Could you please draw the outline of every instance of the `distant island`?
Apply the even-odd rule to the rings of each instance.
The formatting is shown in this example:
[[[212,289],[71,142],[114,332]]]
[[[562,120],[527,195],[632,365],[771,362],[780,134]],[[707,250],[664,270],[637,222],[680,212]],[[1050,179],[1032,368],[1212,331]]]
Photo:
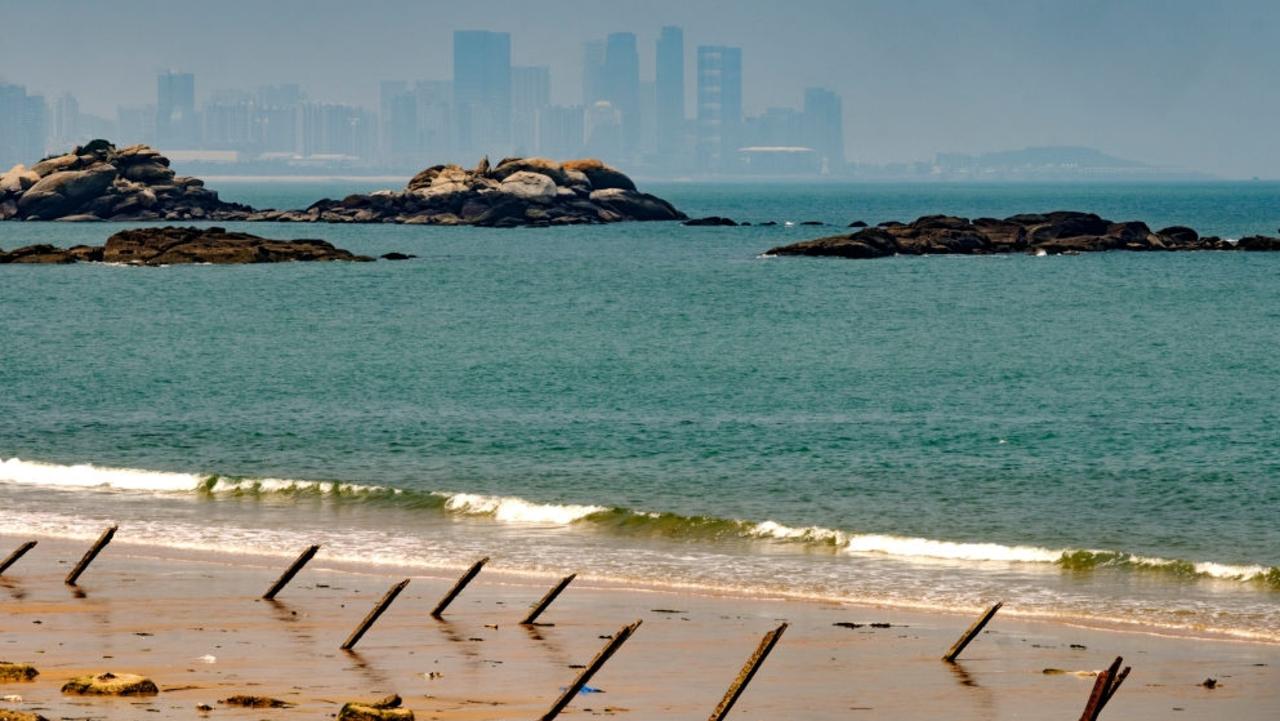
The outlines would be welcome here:
[[[1002,219],[988,218],[971,219],[941,215],[924,216],[910,223],[886,222],[874,227],[862,227],[850,233],[820,238],[773,248],[764,253],[770,256],[828,256],[858,259],[882,258],[897,255],[941,255],[948,254],[981,255],[1020,253],[1051,255],[1118,250],[1143,251],[1180,251],[1203,250],[1236,251],[1280,251],[1280,237],[1250,236],[1233,242],[1214,236],[1203,237],[1191,228],[1175,226],[1153,231],[1142,221],[1114,222],[1094,214],[1070,211],[1056,211],[1042,214],[1021,214]]]
[[[664,199],[638,191],[634,182],[621,172],[594,158],[561,162],[540,158],[507,158],[492,166],[486,157],[471,170],[455,165],[436,165],[417,174],[404,189],[322,200],[302,210],[259,210],[240,204],[223,201],[198,178],[177,176],[169,159],[145,144],[120,149],[106,140],[95,140],[66,154],[45,158],[30,167],[18,164],[0,176],[0,220],[122,221],[171,220],[390,223],[511,227],[642,221],[682,220],[687,217]]]
[[[974,154],[960,153],[937,153],[932,161],[890,163],[881,165],[871,164],[856,164],[851,171],[851,177],[862,180],[921,180],[947,182],[1059,182],[1082,181],[1176,181],[1211,180],[1213,176],[1199,171],[1153,165],[1117,157],[1093,148],[1074,146],[1043,146]]]

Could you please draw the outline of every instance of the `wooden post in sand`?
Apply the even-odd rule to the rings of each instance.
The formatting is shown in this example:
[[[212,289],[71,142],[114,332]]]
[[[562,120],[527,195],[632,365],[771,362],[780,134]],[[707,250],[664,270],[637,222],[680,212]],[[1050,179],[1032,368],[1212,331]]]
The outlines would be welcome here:
[[[974,622],[952,646],[942,658],[947,662],[954,662],[967,645],[981,632],[1003,605],[1002,600],[990,607],[978,620]]]
[[[37,541],[26,541],[15,550],[2,562],[0,562],[0,576],[25,555],[29,551],[37,545]]]
[[[366,616],[360,624],[340,647],[341,650],[350,651],[379,617],[383,614],[399,594],[409,583],[411,579],[405,579],[392,587],[388,591],[378,603]]]
[[[632,624],[622,627],[602,649],[587,667],[582,671],[571,685],[567,687],[548,712],[541,717],[541,721],[553,721],[573,699],[586,685],[591,678],[630,637],[642,623],[641,619]]]
[[[709,721],[722,721],[726,717],[771,651],[787,628],[788,623],[782,623],[779,627],[765,634],[756,650],[747,661],[716,708],[709,717]]]
[[[262,597],[263,600],[273,600],[275,597],[317,553],[320,547],[319,545],[312,545],[301,553],[293,563],[278,579]]]
[[[1109,668],[1099,673],[1085,708],[1079,721],[1097,721],[1102,710],[1111,699],[1130,672],[1131,667],[1125,667],[1121,672],[1120,667],[1123,661],[1122,657],[1117,657]]]
[[[576,577],[576,574],[572,574],[562,579],[557,585],[547,592],[537,604],[533,607],[525,618],[521,621],[521,625],[533,625],[536,620]],[[4,570],[0,567],[0,571]]]
[[[101,551],[112,539],[118,527],[113,525],[104,531],[94,544],[85,554],[64,581],[67,586],[76,586],[78,579],[98,555]]]
[[[489,557],[484,557],[471,566],[440,601],[431,613],[431,616],[437,619],[441,618],[445,610],[462,591],[479,573],[482,567],[489,561]]]

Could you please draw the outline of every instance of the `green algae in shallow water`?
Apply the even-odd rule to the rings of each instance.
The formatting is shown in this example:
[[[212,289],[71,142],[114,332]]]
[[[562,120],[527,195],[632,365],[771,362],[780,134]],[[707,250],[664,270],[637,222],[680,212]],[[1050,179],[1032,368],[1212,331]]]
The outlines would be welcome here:
[[[0,661],[0,682],[26,681],[30,681],[34,679],[39,675],[39,671],[33,666],[28,664]]]

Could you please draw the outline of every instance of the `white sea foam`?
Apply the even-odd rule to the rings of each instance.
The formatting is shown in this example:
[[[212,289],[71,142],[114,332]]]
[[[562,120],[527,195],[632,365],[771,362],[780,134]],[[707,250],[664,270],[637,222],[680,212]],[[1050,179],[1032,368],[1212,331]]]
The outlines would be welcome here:
[[[750,534],[757,537],[830,544],[847,553],[874,553],[905,558],[975,561],[995,561],[1033,563],[1054,563],[1062,557],[1064,551],[1030,546],[1008,546],[991,543],[965,543],[878,534],[853,534],[817,526],[794,528],[771,521],[767,521],[753,525]]]
[[[212,476],[185,473],[95,466],[88,464],[64,465],[21,460],[17,457],[0,461],[0,483],[61,488],[105,488],[128,491],[167,492],[191,492],[204,487]],[[254,479],[218,478],[208,490],[216,493],[236,491],[280,492],[295,491],[344,492],[365,492],[386,490],[381,487],[329,482],[266,478]]]
[[[51,487],[106,487],[124,490],[153,491],[157,492],[194,490],[203,479],[195,474],[140,470],[136,469],[99,467],[87,464],[65,465],[26,461],[16,458],[0,461],[0,482]]]
[[[402,491],[376,486],[333,482],[280,479],[238,479],[186,473],[95,466],[88,464],[64,465],[11,458],[0,462],[0,483],[67,489],[81,488],[160,493],[191,493],[201,489],[215,493],[293,493],[352,494]],[[949,541],[881,534],[862,534],[817,526],[791,527],[770,520],[757,523],[742,523],[743,534],[749,537],[829,546],[842,553],[880,555],[908,562],[942,562],[1054,564],[1077,550],[991,543]],[[539,503],[518,497],[460,493],[438,493],[446,512],[489,518],[500,523],[535,525],[567,526],[608,509],[597,505]],[[1092,550],[1085,553],[1100,555],[1099,566],[1131,566],[1137,568],[1190,568],[1195,574],[1223,580],[1250,581],[1266,576],[1272,570],[1262,565],[1235,565],[1205,561],[1189,563],[1159,558]],[[658,519],[662,514],[635,510],[637,518]]]
[[[968,543],[941,541],[930,539],[871,534],[852,535],[844,547],[847,552],[876,553],[902,557],[973,561],[995,561],[1029,563],[1054,563],[1062,557],[1063,551],[1031,546],[1009,546],[992,543]]]
[[[565,504],[567,505],[533,503],[520,498],[458,493],[454,494],[440,494],[446,498],[444,506],[449,511],[462,514],[490,516],[500,522],[515,523],[567,525],[593,514],[607,510],[600,506]]]

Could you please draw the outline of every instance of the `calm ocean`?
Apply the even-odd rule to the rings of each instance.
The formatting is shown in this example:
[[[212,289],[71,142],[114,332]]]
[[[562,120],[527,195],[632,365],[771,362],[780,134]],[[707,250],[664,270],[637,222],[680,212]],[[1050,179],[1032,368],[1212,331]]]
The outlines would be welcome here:
[[[358,253],[416,252],[410,262],[220,267],[0,266],[0,532],[85,538],[110,519],[122,525],[119,541],[291,555],[308,542],[322,542],[329,557],[450,568],[488,554],[503,568],[922,606],[974,606],[1003,597],[1010,612],[1081,619],[1118,617],[1142,626],[1280,639],[1280,254],[1217,253],[898,258],[870,261],[760,257],[771,246],[838,232],[799,223],[904,220],[932,212],[979,216],[1073,208],[1235,238],[1280,229],[1280,183],[973,185],[649,184],[689,214],[797,224],[708,229],[659,224],[519,230],[410,226],[225,224],[272,237],[321,237]],[[315,199],[390,185],[364,182],[209,182],[225,198],[259,206],[304,207]],[[108,224],[0,223],[0,245],[101,243],[116,228]]]

